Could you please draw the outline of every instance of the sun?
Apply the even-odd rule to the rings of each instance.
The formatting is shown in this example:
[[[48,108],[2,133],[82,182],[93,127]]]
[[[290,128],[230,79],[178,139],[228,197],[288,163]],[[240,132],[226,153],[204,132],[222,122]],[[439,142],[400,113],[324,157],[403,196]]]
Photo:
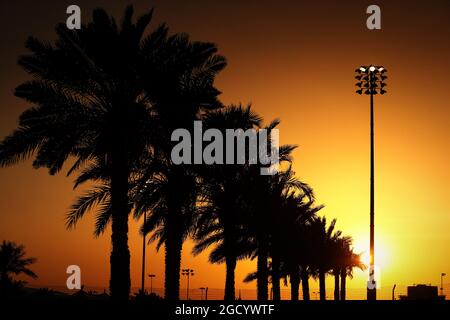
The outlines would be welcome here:
[[[363,265],[369,266],[370,262],[370,254],[367,252],[363,252],[361,255],[361,261],[365,264]]]
[[[375,239],[375,265],[381,268],[386,267],[389,263],[389,252],[387,247],[381,239]],[[361,254],[361,261],[369,268],[370,262],[370,249],[369,240],[366,236],[358,239],[359,241],[354,243],[354,249],[355,253]]]

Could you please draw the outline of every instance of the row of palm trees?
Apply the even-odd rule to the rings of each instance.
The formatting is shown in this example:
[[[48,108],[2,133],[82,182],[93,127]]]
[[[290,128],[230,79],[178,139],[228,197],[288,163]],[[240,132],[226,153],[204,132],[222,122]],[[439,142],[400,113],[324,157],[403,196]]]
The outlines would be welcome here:
[[[291,169],[293,145],[281,146],[279,150],[280,171],[272,176],[260,176],[259,165],[175,165],[171,160],[171,133],[180,127],[192,131],[193,121],[202,120],[205,128],[228,129],[266,129],[270,133],[280,123],[277,119],[264,128],[261,118],[248,106],[223,106],[218,97],[220,93],[214,85],[215,76],[226,66],[226,59],[217,53],[217,47],[212,43],[193,41],[185,34],[169,35],[167,26],[161,25],[150,32],[145,32],[152,17],[152,11],[133,21],[133,9],[130,5],[119,24],[102,9],[94,10],[92,22],[78,30],[69,30],[63,25],[56,26],[57,40],[52,44],[30,37],[25,46],[32,52],[19,58],[19,63],[34,79],[17,86],[15,94],[33,105],[20,115],[18,128],[0,143],[0,166],[5,167],[31,157],[35,168],[47,168],[50,174],[58,173],[66,162],[70,164],[68,175],[77,174],[73,187],[89,182],[92,187],[74,202],[67,216],[67,227],[72,228],[91,209],[96,209],[95,236],[102,234],[110,223],[112,232],[110,291],[113,299],[127,300],[130,292],[130,254],[128,246],[128,221],[131,214],[138,220],[144,213],[148,216],[140,230],[165,249],[165,297],[170,300],[179,300],[181,254],[184,241],[190,236],[196,243],[193,253],[197,254],[211,247],[210,262],[226,263],[225,300],[235,299],[235,269],[239,259],[257,259],[257,270],[254,277],[257,281],[258,299],[267,300],[270,279],[274,292],[274,299],[280,299],[280,281],[290,279],[293,300],[297,300],[300,282],[305,300],[309,298],[308,278],[319,278],[321,299],[325,299],[325,276],[332,273],[338,286],[334,297],[345,299],[345,280],[355,267],[363,267],[358,256],[351,250],[351,239],[334,230],[335,220],[329,225],[316,214],[323,206],[316,206],[312,189],[296,177]]]
[[[195,255],[213,245],[209,260],[213,263],[225,262],[226,266],[225,300],[234,300],[234,274],[237,260],[246,258],[257,259],[257,270],[247,276],[246,281],[257,280],[257,296],[259,300],[267,300],[269,279],[272,285],[273,300],[281,300],[280,282],[283,278],[286,284],[289,279],[292,300],[299,300],[299,287],[301,282],[304,300],[310,300],[309,283],[310,276],[319,279],[321,300],[325,300],[325,275],[332,274],[335,278],[335,300],[345,300],[346,276],[352,276],[352,272],[355,267],[364,268],[359,255],[353,252],[351,238],[342,236],[342,232],[335,230],[336,219],[327,225],[326,218],[316,215],[324,206],[315,206],[313,193],[311,188],[296,178],[290,166],[272,177],[261,177],[250,168],[240,168],[238,175],[234,169],[222,175],[212,174],[207,180],[208,189],[213,189],[212,197],[207,195],[208,206],[200,208],[198,224],[193,233],[196,244],[193,250]],[[216,171],[228,170],[228,167],[217,166]],[[286,146],[280,154],[286,155]]]

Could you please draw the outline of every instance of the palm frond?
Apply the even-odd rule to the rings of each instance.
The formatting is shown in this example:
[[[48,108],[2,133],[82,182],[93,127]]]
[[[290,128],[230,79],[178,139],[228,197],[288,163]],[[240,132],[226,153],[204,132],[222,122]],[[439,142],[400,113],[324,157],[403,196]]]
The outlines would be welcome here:
[[[78,197],[72,205],[66,216],[66,228],[69,229],[74,228],[79,220],[90,210],[97,205],[103,203],[108,200],[109,194],[109,186],[105,185],[101,185],[103,186],[98,186],[86,192],[82,195]]]

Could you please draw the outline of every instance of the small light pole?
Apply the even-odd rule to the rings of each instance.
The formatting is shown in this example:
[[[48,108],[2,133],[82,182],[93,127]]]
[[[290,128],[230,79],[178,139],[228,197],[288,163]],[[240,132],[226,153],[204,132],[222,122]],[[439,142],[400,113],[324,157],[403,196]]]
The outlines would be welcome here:
[[[187,293],[187,298],[185,299],[189,300],[189,284],[190,276],[194,276],[194,270],[192,269],[182,269],[182,275],[187,276],[187,289],[186,287]]]
[[[441,273],[441,284],[440,291],[442,296],[444,294],[443,287],[443,277],[446,276],[446,273]]]
[[[141,279],[141,289],[142,295],[145,295],[145,266],[146,246],[146,241],[145,224],[147,219],[146,212],[145,210],[144,212],[144,221],[143,239],[142,256],[142,260]]]
[[[370,155],[371,153],[370,162],[370,256],[369,279],[367,287],[367,300],[376,300],[376,284],[374,272],[375,272],[374,241],[374,191],[374,95],[379,93],[382,95],[386,93],[385,88],[386,84],[384,81],[387,79],[385,67],[371,65],[369,66],[362,66],[356,70],[356,74],[355,79],[359,81],[355,84],[359,89],[355,92],[361,95],[363,93],[370,96]]]
[[[150,294],[154,293],[153,292],[152,282],[154,277],[156,277],[156,275],[154,274],[149,274],[148,276],[150,279],[151,283]]]

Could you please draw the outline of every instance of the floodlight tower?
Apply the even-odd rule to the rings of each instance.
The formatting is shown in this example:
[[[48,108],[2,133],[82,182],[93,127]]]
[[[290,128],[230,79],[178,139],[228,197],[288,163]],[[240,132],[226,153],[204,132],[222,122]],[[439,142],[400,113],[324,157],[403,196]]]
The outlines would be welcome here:
[[[186,268],[188,269],[182,269],[182,273],[181,274],[187,277],[187,281],[186,296],[186,300],[189,300],[189,284],[190,276],[194,276],[194,270],[192,269]]]
[[[359,81],[355,84],[359,89],[355,92],[361,95],[363,93],[370,96],[370,177],[370,255],[369,280],[367,286],[367,300],[376,300],[375,262],[374,251],[374,173],[374,95],[378,94],[378,93],[382,95],[386,93],[385,89],[386,83],[384,82],[387,78],[386,74],[387,70],[381,66],[369,65],[371,66],[362,66],[355,70],[357,74],[355,78]]]

